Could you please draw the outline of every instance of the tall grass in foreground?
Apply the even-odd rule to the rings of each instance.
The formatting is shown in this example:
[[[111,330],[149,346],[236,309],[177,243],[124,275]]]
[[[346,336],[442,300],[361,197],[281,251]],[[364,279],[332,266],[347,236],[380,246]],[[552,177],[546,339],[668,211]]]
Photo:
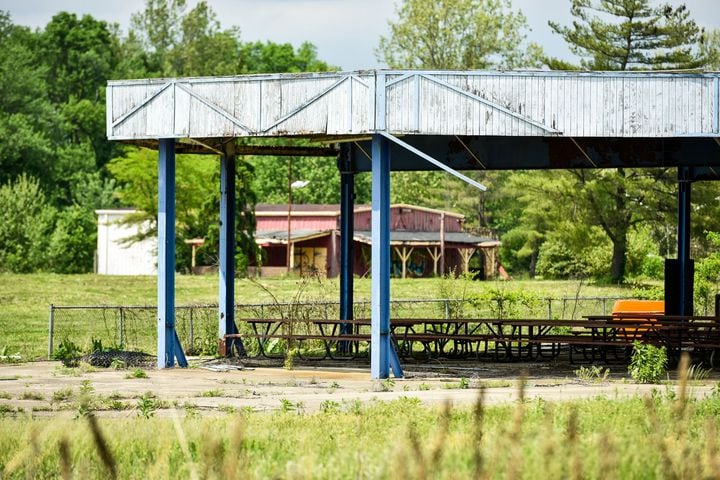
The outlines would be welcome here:
[[[112,478],[115,472],[120,478],[445,478],[720,478],[720,454],[718,450],[718,424],[720,417],[720,392],[698,401],[688,398],[682,378],[680,394],[660,390],[649,398],[617,399],[601,398],[557,404],[526,400],[509,406],[485,407],[480,390],[478,403],[472,408],[429,408],[412,398],[363,405],[353,402],[335,405],[312,415],[295,412],[258,413],[236,413],[216,417],[96,419],[33,419],[26,416],[0,419],[0,478]]]

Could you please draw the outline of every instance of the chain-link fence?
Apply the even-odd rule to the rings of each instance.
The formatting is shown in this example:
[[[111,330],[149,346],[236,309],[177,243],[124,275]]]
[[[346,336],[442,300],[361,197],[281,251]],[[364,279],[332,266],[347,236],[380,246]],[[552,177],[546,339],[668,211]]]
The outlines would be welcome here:
[[[64,342],[70,342],[84,352],[90,352],[98,346],[150,353],[154,354],[157,350],[157,306],[59,306],[51,305],[49,320],[48,356],[52,357],[53,351]],[[475,300],[459,299],[430,299],[395,300],[390,303],[391,318],[445,318],[468,319],[479,318],[576,319],[586,315],[609,314],[612,310],[613,302],[624,297],[562,297],[558,298],[537,298],[530,302],[510,302],[506,299],[479,302]],[[175,306],[176,329],[182,345],[188,355],[217,353],[218,341],[218,306],[212,304]],[[339,303],[318,301],[300,303],[249,304],[235,305],[235,318],[240,332],[250,332],[249,328],[242,319],[291,319],[299,321],[317,319],[339,319]],[[359,301],[354,303],[354,319],[370,318],[370,301]]]

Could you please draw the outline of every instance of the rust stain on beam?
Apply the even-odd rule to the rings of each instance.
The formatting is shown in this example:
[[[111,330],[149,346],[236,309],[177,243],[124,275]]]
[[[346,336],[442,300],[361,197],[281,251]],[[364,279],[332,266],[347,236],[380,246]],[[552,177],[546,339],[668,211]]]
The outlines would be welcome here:
[[[236,155],[279,156],[333,157],[338,156],[339,150],[335,147],[297,146],[248,145],[235,145],[235,151]],[[176,143],[176,153],[218,155],[218,151],[222,151],[222,142],[217,142],[205,141],[201,143],[186,143],[181,140]],[[122,142],[146,148],[156,150],[158,149],[158,141],[154,140],[144,140],[133,140]]]

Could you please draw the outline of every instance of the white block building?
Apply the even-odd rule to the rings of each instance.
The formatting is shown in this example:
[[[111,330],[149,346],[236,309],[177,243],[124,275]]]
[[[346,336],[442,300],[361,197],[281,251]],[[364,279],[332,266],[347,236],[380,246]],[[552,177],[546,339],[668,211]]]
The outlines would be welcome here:
[[[127,244],[124,240],[138,233],[138,226],[127,226],[120,223],[125,216],[136,212],[136,210],[128,209],[95,210],[98,217],[98,225],[96,263],[96,273],[108,275],[156,275],[157,239],[153,238]]]

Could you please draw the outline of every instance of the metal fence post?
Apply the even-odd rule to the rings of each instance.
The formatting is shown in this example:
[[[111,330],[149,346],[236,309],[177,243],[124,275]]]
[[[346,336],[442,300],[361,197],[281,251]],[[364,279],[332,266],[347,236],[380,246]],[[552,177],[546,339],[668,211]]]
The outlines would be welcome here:
[[[548,298],[547,300],[548,302],[548,310],[547,308],[548,316],[548,320],[552,320],[552,298]]]
[[[445,301],[444,299],[445,313],[445,320],[449,320],[449,306],[447,298]]]
[[[54,308],[53,304],[50,304],[49,311],[49,323],[48,346],[48,360],[52,359],[53,347],[54,322]]]
[[[194,307],[190,305],[189,310],[189,349],[191,349],[194,353],[194,322],[193,315]]]
[[[119,315],[118,338],[118,348],[123,349],[124,349],[124,337],[123,333],[124,327],[124,311],[122,307],[120,307],[119,310]]]

